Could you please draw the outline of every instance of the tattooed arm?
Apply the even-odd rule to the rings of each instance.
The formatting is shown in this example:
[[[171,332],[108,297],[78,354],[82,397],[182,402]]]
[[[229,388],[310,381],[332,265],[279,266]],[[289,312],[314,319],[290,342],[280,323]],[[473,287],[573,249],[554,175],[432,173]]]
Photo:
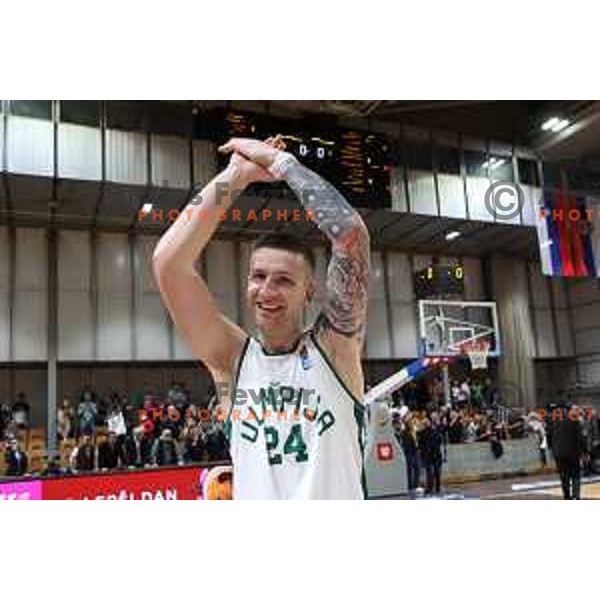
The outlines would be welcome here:
[[[306,210],[311,211],[313,219],[332,243],[332,255],[328,270],[327,285],[327,301],[319,321],[319,329],[329,329],[345,338],[346,343],[351,339],[361,342],[366,319],[370,263],[369,240],[368,230],[358,213],[332,185],[304,166],[292,155],[260,141],[251,139],[234,138],[219,149],[222,153],[237,152],[265,168],[277,179],[285,180],[294,192]],[[277,135],[275,144],[281,139]]]
[[[343,378],[356,397],[363,397],[363,378],[360,357],[365,328],[370,272],[370,244],[368,230],[358,213],[331,184],[303,165],[291,154],[274,149],[258,141],[234,138],[219,149],[223,152],[236,151],[269,170],[275,178],[285,180],[294,192],[306,210],[311,211],[313,219],[332,243],[332,252],[327,278],[327,300],[315,326],[318,338],[338,372]]]
[[[317,331],[321,333],[329,329],[345,338],[346,343],[352,338],[362,345],[366,317],[370,271],[370,247],[368,230],[358,213],[333,186],[318,175],[298,162],[296,158],[287,153],[279,152],[270,168],[277,178],[284,179],[295,193],[306,210],[311,211],[314,221],[332,243],[332,250],[327,277],[327,296],[326,303],[317,322]]]

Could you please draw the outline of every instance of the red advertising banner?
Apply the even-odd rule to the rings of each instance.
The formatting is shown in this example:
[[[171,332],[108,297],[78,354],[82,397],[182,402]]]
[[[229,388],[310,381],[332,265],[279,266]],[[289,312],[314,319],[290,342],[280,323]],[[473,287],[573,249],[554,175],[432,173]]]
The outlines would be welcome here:
[[[45,501],[49,499],[60,500],[68,499],[73,500],[194,500],[203,499],[202,484],[207,469],[198,467],[180,467],[178,468],[118,473],[86,475],[42,480],[42,497]]]

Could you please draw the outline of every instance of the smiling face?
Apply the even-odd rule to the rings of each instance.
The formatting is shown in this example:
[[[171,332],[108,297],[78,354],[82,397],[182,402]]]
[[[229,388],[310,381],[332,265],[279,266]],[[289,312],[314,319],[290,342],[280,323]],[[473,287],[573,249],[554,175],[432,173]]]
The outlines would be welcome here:
[[[292,341],[302,327],[303,312],[314,295],[315,285],[311,267],[301,254],[292,251],[276,248],[262,247],[255,250],[251,256],[247,292],[247,303],[253,314],[257,330],[267,338],[272,338],[278,341]]]

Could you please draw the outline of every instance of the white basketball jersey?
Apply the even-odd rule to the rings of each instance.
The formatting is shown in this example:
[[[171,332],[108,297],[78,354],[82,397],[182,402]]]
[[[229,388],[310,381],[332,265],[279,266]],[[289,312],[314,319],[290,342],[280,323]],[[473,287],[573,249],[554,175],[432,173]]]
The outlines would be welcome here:
[[[233,499],[364,499],[363,460],[364,408],[345,387],[311,333],[305,333],[294,351],[283,354],[267,354],[256,339],[249,337],[240,358],[235,395],[225,430],[228,434],[233,465]]]

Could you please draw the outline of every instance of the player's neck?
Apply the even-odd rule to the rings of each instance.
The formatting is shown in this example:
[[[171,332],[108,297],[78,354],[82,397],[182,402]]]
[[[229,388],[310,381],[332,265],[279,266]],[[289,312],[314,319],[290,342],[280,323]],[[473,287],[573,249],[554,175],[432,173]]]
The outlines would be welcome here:
[[[262,346],[265,351],[269,353],[283,353],[290,352],[297,346],[298,341],[302,334],[301,328],[297,328],[284,334],[278,334],[271,332],[260,332],[259,337]]]

